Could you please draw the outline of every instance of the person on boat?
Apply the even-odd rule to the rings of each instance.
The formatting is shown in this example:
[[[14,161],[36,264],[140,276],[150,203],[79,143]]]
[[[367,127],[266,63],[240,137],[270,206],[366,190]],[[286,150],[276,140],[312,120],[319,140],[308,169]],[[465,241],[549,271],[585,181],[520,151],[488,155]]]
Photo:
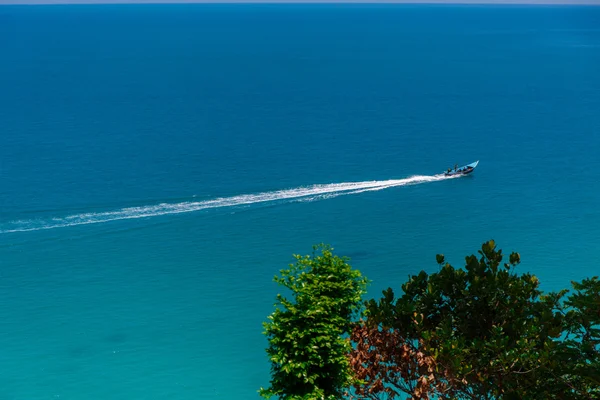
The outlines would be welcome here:
[[[456,171],[458,171],[458,164],[455,164],[454,169]]]

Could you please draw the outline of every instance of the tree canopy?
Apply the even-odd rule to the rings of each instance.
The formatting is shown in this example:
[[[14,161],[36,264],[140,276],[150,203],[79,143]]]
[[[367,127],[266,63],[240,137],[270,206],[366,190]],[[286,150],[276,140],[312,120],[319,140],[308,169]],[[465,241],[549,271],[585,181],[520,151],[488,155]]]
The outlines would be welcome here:
[[[351,268],[346,259],[333,255],[333,249],[325,245],[315,246],[313,256],[295,256],[296,263],[281,271],[274,280],[291,291],[293,296],[291,300],[280,294],[277,297],[276,310],[268,317],[269,321],[264,323],[265,333],[269,341],[267,352],[271,362],[272,377],[269,388],[260,390],[261,396],[268,398],[275,395],[282,399],[338,399],[352,382],[353,378],[348,357],[351,347],[350,343],[342,336],[350,332],[354,315],[361,307],[361,296],[365,293],[367,281],[360,272]]]
[[[575,293],[565,299],[567,291],[544,294],[539,288],[539,281],[533,274],[515,274],[515,268],[520,262],[520,254],[511,253],[506,263],[502,263],[504,256],[492,240],[483,244],[478,256],[467,256],[465,269],[457,269],[446,263],[443,255],[436,256],[440,270],[432,275],[423,271],[411,277],[402,287],[402,295],[397,297],[391,288],[384,291],[382,299],[367,301],[365,317],[354,329],[352,339],[356,344],[351,354],[352,364],[360,383],[355,386],[355,394],[360,398],[393,398],[407,395],[414,399],[589,399],[599,397],[600,347],[600,283],[597,277],[573,284]]]
[[[440,253],[435,257],[440,269],[431,275],[423,271],[408,278],[397,295],[391,287],[385,290],[382,297],[360,303],[368,280],[348,264],[348,259],[335,256],[329,246],[316,246],[313,256],[296,256],[296,263],[275,277],[275,281],[292,292],[291,300],[278,294],[275,310],[264,325],[269,344],[267,351],[271,362],[272,379],[268,388],[259,390],[263,397],[277,396],[282,399],[391,399],[395,398],[455,400],[464,399],[600,399],[600,279],[594,277],[571,283],[572,289],[543,293],[538,278],[530,273],[516,273],[522,257],[516,252],[506,257],[492,240],[483,244],[477,255],[466,256],[464,268],[454,268]]]

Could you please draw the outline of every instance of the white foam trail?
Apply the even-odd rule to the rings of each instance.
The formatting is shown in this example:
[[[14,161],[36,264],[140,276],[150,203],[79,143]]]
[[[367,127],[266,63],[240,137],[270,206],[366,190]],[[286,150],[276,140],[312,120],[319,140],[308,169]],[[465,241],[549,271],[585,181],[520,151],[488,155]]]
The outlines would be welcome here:
[[[113,211],[85,213],[67,216],[35,220],[19,220],[0,224],[0,233],[24,232],[101,223],[120,220],[144,218],[166,215],[194,212],[207,209],[229,207],[279,201],[309,201],[320,200],[345,195],[381,190],[393,187],[419,184],[455,178],[457,176],[447,177],[442,174],[430,176],[413,176],[406,179],[322,184],[283,190],[218,198],[209,200],[191,202],[169,203],[137,207],[128,207]]]

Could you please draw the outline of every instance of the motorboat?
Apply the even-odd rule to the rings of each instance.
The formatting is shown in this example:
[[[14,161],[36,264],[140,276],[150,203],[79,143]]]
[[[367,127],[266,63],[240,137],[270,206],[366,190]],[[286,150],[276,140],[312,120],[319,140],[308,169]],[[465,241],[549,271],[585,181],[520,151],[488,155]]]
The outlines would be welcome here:
[[[446,171],[444,171],[444,175],[446,176],[463,175],[467,175],[473,173],[476,167],[478,166],[479,160],[469,164],[460,167],[456,166],[454,168],[450,168]]]

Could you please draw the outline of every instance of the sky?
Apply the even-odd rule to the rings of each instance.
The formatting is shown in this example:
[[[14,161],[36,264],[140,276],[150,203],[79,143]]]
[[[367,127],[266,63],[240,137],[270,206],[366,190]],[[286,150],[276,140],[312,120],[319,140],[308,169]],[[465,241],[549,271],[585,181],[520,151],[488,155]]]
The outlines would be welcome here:
[[[271,0],[0,0],[0,5],[13,4],[87,4],[150,3],[451,3],[456,4],[460,3],[479,4],[485,3],[494,4],[581,4],[600,5],[600,0],[373,0]]]

